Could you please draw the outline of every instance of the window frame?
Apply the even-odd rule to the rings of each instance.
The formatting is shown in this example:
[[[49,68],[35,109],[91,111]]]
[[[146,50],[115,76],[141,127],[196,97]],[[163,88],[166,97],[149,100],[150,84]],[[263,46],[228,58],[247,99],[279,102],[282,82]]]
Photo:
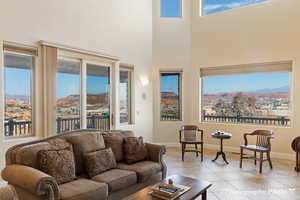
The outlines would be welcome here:
[[[214,69],[223,68],[221,67],[216,67],[200,68],[199,73],[200,77],[199,82],[199,96],[200,100],[198,101],[200,105],[199,106],[199,122],[202,123],[214,123],[230,125],[244,125],[261,126],[281,128],[289,128],[293,127],[293,122],[294,122],[293,118],[294,114],[293,103],[293,96],[294,98],[293,91],[294,74],[293,65],[293,61],[290,60],[288,61],[271,62],[267,63],[257,63],[245,65],[227,66],[222,66],[225,68],[229,68],[228,70],[231,68],[238,68],[242,69],[243,67],[246,68],[245,72],[247,73],[240,73],[240,75],[255,74],[264,74],[279,73],[280,71],[288,73],[290,73],[290,79],[289,84],[290,88],[289,97],[290,102],[289,103],[289,114],[290,112],[289,118],[290,122],[286,125],[274,124],[267,124],[261,123],[263,124],[253,123],[234,122],[212,121],[204,120],[203,115],[204,98],[203,97],[204,85],[204,81],[202,80],[206,77],[225,76],[232,76],[228,74],[220,75],[202,76],[201,74],[201,70],[204,69]],[[270,71],[268,71],[263,67],[270,66],[273,65],[276,67],[276,65],[290,65],[290,71],[285,71],[283,70],[288,70],[286,66],[281,69],[278,71],[272,71],[272,66]],[[262,72],[252,73],[247,69],[247,67],[258,67],[257,70],[260,66],[262,68]],[[231,74],[234,75],[239,75],[237,74]]]
[[[5,54],[7,53],[32,57],[31,76],[31,85],[30,83],[31,89],[31,94],[30,98],[31,108],[31,132],[25,135],[17,136],[16,135],[10,136],[5,136],[5,131],[4,129],[3,132],[3,138],[6,139],[14,139],[25,138],[36,137],[36,111],[37,113],[36,96],[37,91],[36,84],[36,71],[38,51],[37,48],[14,43],[6,42],[4,42],[3,47],[3,57],[2,55],[3,63],[3,70],[2,68],[3,76],[3,84],[2,88],[3,92],[3,122],[0,122],[3,124],[3,128],[5,129],[5,111],[6,99],[5,82],[6,84],[5,75]]]
[[[159,81],[160,85],[159,90],[159,116],[160,122],[178,122],[183,121],[183,71],[181,70],[172,70],[168,71],[160,71],[159,74]],[[162,120],[161,114],[162,110],[161,103],[162,99],[161,97],[162,87],[161,80],[162,74],[170,75],[174,74],[174,75],[178,74],[178,84],[179,106],[179,119],[171,120]]]
[[[159,17],[163,19],[182,19],[183,17],[183,0],[179,0],[180,8],[180,16],[176,17],[166,17],[162,15],[162,1],[164,0],[159,0]]]
[[[123,65],[121,64],[119,68],[119,77],[121,71],[128,71],[129,73],[129,84],[128,88],[129,92],[128,98],[129,98],[128,102],[129,110],[128,108],[129,113],[129,115],[128,113],[129,118],[128,122],[121,122],[121,115],[120,118],[120,126],[129,125],[135,124],[134,123],[134,88],[134,70],[134,66],[129,66]],[[120,110],[120,96],[119,99],[119,113],[121,113]],[[119,83],[120,85],[120,81],[119,79]]]

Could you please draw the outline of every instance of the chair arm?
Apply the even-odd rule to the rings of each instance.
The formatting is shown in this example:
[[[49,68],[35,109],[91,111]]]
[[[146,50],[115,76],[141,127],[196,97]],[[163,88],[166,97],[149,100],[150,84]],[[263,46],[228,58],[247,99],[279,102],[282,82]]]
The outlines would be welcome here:
[[[248,141],[247,136],[250,136],[254,134],[252,133],[244,133],[243,137],[244,135],[244,145],[247,146],[248,145]]]
[[[12,187],[14,186],[7,185],[6,186],[0,187],[0,200],[18,200],[18,197],[16,192],[14,188]]]
[[[54,200],[58,200],[59,198],[59,190],[58,185],[55,179],[52,177],[36,169],[22,165],[21,165],[13,164],[15,165],[10,165],[6,166],[2,172],[2,178],[8,182],[9,184],[17,186],[32,193],[33,194],[39,196],[43,196],[43,195],[47,198],[45,199]]]
[[[146,143],[146,147],[148,152],[149,158],[152,161],[157,162],[161,162],[162,157],[166,152],[166,147],[163,145],[158,145],[154,144]]]

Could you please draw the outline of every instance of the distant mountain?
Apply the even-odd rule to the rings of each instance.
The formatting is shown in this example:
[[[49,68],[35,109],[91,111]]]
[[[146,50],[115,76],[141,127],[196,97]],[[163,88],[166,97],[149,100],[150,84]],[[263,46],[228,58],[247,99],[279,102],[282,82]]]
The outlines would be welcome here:
[[[289,93],[290,91],[290,87],[288,86],[282,86],[284,87],[275,88],[269,89],[271,88],[267,88],[253,91],[249,91],[248,93],[264,94],[279,93]]]
[[[5,95],[5,98],[8,100],[12,100],[16,99],[23,100],[27,100],[31,97],[30,96],[22,95]]]
[[[79,106],[80,102],[80,95],[70,95],[68,96],[57,100],[57,105],[60,107],[74,107]],[[92,104],[103,105],[107,104],[108,98],[108,94],[106,93],[102,93],[104,94],[88,94],[87,97],[87,104]]]

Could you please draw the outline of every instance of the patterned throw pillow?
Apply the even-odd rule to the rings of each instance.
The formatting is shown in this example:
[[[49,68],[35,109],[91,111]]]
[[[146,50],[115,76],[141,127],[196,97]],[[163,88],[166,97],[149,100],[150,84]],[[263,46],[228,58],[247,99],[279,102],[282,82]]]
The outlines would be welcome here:
[[[38,156],[39,166],[40,170],[49,175],[55,178],[58,184],[61,184],[72,181],[76,178],[75,171],[75,164],[73,152],[69,150],[65,149],[63,150],[42,150],[38,152]]]
[[[85,164],[86,170],[90,178],[92,178],[97,175],[101,173],[110,169],[118,167],[113,153],[111,148],[105,149],[89,153],[86,153],[84,156],[85,160]]]
[[[148,155],[148,152],[146,147],[144,143],[143,144],[143,139],[142,137],[136,138],[138,137],[129,137],[124,139],[124,152],[125,160],[127,164],[130,164],[147,159]]]

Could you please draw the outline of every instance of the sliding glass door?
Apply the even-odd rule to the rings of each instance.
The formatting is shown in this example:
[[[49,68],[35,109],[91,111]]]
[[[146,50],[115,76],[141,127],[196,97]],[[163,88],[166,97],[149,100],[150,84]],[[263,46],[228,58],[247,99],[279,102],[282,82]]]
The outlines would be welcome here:
[[[80,60],[74,60],[70,59],[60,58],[58,62],[58,65],[56,77],[56,116],[57,116],[56,120],[57,132],[59,133],[72,130],[80,129],[80,80],[81,77],[80,72],[81,68],[81,64]]]
[[[99,129],[104,130],[109,130],[110,126],[110,104],[111,106],[110,99],[110,67],[102,66],[98,64],[86,64],[86,94],[87,92],[86,101],[86,110],[87,124],[87,128]]]
[[[56,79],[56,113],[57,117],[56,121],[57,129],[57,133],[60,133],[72,130],[90,128],[88,129],[110,130],[110,99],[111,95],[110,72],[110,67],[98,63],[94,63],[84,60],[79,60],[64,58],[59,58]]]

